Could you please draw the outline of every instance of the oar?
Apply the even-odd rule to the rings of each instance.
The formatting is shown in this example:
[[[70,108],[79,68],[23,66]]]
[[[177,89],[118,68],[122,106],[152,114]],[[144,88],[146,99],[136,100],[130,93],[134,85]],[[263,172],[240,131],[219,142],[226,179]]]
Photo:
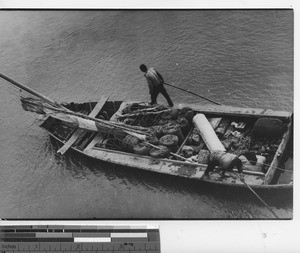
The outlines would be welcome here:
[[[263,201],[260,196],[246,183],[244,179],[239,176],[235,171],[232,172],[239,178],[241,182],[243,182],[254,195],[263,203],[276,218],[279,218],[276,214],[270,207],[265,201],[264,203],[264,199]]]
[[[187,90],[184,89],[176,86],[169,83],[164,82],[164,84],[165,84],[172,87],[183,91],[194,95],[206,100],[211,102],[217,105],[221,105],[221,104],[210,99],[200,95],[191,91]]]

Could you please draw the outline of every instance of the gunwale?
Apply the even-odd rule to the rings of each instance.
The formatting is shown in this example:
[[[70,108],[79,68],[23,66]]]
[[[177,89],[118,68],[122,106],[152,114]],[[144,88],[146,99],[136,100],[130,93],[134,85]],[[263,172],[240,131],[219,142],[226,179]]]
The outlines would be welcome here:
[[[268,185],[264,184],[258,185],[259,184],[255,185],[251,185],[252,190],[253,189],[262,190],[292,190],[293,188],[293,184],[280,184]],[[188,178],[190,179],[200,181],[204,183],[214,184],[216,185],[233,187],[237,188],[244,189],[247,187],[245,185],[241,183],[237,184],[232,184],[224,182],[212,180],[206,178],[199,180],[201,179],[193,178]],[[86,157],[97,160],[103,162],[110,163],[112,162],[101,160],[89,155],[81,150],[76,148],[77,147],[70,147],[72,151],[77,152]],[[62,146],[64,142],[53,134],[49,132],[50,137],[58,141]],[[111,150],[107,151],[107,149],[102,149],[108,152],[114,152],[114,150]],[[126,166],[127,167],[135,169],[139,169],[134,167]],[[166,159],[162,159],[160,160],[164,160]],[[171,176],[173,175],[167,174]],[[129,155],[131,154],[126,154]]]

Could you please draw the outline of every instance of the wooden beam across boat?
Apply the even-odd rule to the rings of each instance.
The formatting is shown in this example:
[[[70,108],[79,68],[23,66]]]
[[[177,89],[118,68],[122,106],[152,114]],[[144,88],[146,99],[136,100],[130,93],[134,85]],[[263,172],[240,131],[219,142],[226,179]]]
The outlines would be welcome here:
[[[283,120],[288,120],[291,118],[292,114],[291,112],[281,111],[276,111],[268,109],[250,108],[243,108],[230,106],[226,106],[222,105],[223,106],[213,105],[198,105],[192,104],[194,105],[186,104],[182,104],[178,107],[180,108],[185,107],[189,107],[193,108],[197,112],[209,115],[220,115],[224,116],[228,115],[233,116],[244,116],[256,118],[263,117],[274,117],[279,118]]]
[[[82,134],[85,130],[79,129],[77,129],[70,138],[57,152],[57,153],[61,153],[63,155],[76,141]],[[89,115],[91,117],[95,118],[97,115],[101,110],[108,99],[108,97],[102,97],[96,105],[92,111]]]
[[[97,134],[84,150],[84,152],[94,147],[96,144],[101,142],[104,138],[105,134],[100,132],[100,133]]]
[[[272,183],[273,178],[277,169],[280,165],[282,161],[284,154],[285,151],[286,153],[288,143],[292,132],[291,124],[290,124],[287,131],[284,135],[280,144],[275,154],[272,162],[267,172],[265,177],[264,184],[268,185]]]

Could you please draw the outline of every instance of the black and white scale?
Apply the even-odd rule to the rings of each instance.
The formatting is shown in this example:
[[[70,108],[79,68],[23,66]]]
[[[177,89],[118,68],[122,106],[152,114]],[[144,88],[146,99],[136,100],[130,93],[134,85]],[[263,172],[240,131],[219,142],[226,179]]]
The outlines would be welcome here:
[[[99,226],[75,226],[47,225],[25,226],[0,226],[0,253],[27,253],[31,252],[40,253],[57,252],[55,253],[69,252],[92,253],[96,252],[105,253],[157,253],[161,252],[160,245],[160,239],[159,226],[155,225],[125,225],[111,226],[107,225]]]

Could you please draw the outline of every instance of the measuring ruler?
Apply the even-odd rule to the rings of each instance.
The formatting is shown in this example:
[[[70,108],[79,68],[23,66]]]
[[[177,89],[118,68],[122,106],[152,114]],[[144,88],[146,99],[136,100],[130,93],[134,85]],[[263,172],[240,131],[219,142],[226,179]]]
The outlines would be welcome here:
[[[94,253],[92,252],[107,253],[117,252],[120,253],[160,253],[160,240],[159,227],[155,225],[142,226],[138,225],[129,226],[125,225],[115,226],[75,226],[47,225],[27,226],[4,226],[0,227],[0,253],[27,253],[31,252],[40,253],[49,253],[54,252],[58,253],[67,252]]]

